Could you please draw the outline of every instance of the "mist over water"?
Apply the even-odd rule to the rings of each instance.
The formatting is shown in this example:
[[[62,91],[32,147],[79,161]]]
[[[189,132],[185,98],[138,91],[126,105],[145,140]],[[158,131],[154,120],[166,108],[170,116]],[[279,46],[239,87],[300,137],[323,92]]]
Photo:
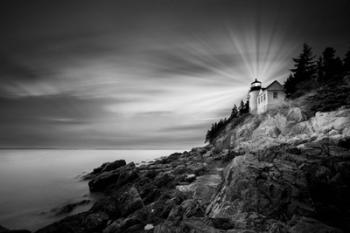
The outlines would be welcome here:
[[[0,224],[10,229],[23,228],[31,230],[35,230],[59,219],[52,214],[52,209],[57,208],[69,203],[76,202],[83,199],[89,199],[94,198],[89,195],[88,185],[86,181],[80,181],[79,177],[84,173],[89,171],[105,162],[120,159],[124,159],[128,162],[132,161],[136,163],[150,160],[173,153],[176,150],[0,150]],[[88,205],[77,210],[83,211],[90,207]]]

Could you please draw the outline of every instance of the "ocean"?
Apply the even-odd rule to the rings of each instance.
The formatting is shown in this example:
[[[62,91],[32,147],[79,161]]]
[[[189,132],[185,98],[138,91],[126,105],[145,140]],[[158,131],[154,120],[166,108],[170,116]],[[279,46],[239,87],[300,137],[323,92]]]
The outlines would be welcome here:
[[[58,220],[64,216],[55,216],[51,210],[61,207],[66,204],[76,202],[80,200],[87,199],[93,200],[94,196],[89,193],[87,181],[81,181],[81,175],[85,174],[105,162],[113,161],[119,159],[124,159],[128,162],[142,163],[144,161],[149,161],[182,150],[49,150],[43,149],[41,150],[0,150],[0,225],[12,229],[20,229],[36,230],[46,225]],[[89,209],[91,204],[77,208],[74,213],[80,212]]]

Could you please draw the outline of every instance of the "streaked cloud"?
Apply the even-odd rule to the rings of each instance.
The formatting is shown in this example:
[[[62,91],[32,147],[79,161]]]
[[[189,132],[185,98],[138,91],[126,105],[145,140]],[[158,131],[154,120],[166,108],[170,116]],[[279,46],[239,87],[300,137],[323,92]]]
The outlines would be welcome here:
[[[202,144],[205,132],[212,122],[229,115],[232,106],[246,97],[249,84],[257,76],[266,83],[274,79],[284,80],[291,65],[291,57],[296,55],[303,42],[317,42],[316,47],[323,41],[331,41],[343,51],[347,45],[350,35],[341,28],[328,23],[323,26],[324,18],[319,12],[305,10],[312,7],[312,1],[305,6],[304,0],[283,4],[279,1],[264,2],[255,0],[235,1],[188,0],[184,1],[128,1],[97,1],[24,2],[8,1],[0,23],[2,30],[0,41],[0,147],[72,147],[145,148],[183,148]],[[320,6],[337,24],[347,15],[349,3],[324,1]],[[334,13],[327,11],[330,5],[336,10],[337,17],[331,17]],[[349,20],[341,25],[349,25]]]

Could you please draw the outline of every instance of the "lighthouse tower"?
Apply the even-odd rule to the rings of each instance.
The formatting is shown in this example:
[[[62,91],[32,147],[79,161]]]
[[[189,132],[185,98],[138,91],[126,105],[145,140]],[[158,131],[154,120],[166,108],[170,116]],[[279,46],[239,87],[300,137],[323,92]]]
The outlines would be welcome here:
[[[257,99],[259,92],[261,89],[261,82],[256,79],[255,80],[255,81],[251,83],[251,87],[249,93],[249,112],[252,114],[256,114],[257,112]]]

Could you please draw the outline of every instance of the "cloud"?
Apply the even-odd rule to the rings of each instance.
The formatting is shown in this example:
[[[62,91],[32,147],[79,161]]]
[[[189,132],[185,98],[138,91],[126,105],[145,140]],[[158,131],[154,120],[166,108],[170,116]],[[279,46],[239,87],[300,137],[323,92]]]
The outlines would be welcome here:
[[[301,44],[304,40],[336,44],[341,48],[350,41],[343,29],[349,24],[348,1],[332,2],[331,7],[327,1],[321,3],[297,1],[292,4],[282,4],[277,0],[259,4],[256,0],[234,1],[191,0],[185,1],[124,1],[100,1],[20,2],[8,1],[1,22],[2,34],[0,41],[0,146],[100,147],[139,148],[181,147],[201,144],[206,130],[212,122],[229,115],[232,106],[246,96],[248,87],[252,79],[259,74],[265,83],[273,79],[284,80],[290,67],[291,57],[297,55],[295,43]],[[326,13],[328,17],[323,17],[319,12]],[[314,8],[315,4],[322,8]]]
[[[19,83],[25,82],[26,83],[35,82],[39,77],[36,71],[33,69],[22,64],[9,56],[5,54],[0,54],[0,96],[2,95],[9,94],[8,91],[9,88],[14,86],[18,84]]]

